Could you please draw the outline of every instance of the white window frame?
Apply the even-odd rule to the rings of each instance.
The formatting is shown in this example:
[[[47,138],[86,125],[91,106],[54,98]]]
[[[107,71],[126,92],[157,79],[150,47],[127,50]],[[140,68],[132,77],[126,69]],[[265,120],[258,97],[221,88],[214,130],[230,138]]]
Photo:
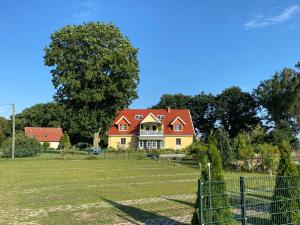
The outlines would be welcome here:
[[[174,131],[182,131],[183,127],[182,124],[178,124],[174,125]],[[181,127],[180,128],[180,129],[177,128]]]
[[[157,115],[157,118],[160,119],[165,119],[165,115],[161,114],[163,115]]]
[[[119,126],[119,130],[122,131],[127,131],[127,124],[120,124]]]
[[[181,146],[182,142],[181,138],[176,138],[176,146]]]
[[[126,138],[120,138],[120,144],[122,145],[126,145]],[[124,140],[124,143],[121,142]]]
[[[143,115],[137,114],[136,116],[135,114],[135,119],[140,120],[144,119],[143,118]]]

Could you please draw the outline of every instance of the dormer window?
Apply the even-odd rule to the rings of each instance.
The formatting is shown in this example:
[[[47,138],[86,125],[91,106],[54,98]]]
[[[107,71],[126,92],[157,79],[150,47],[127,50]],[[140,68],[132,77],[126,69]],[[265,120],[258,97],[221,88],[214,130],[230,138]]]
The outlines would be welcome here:
[[[135,115],[135,119],[139,120],[143,119],[143,115]]]
[[[161,119],[165,119],[165,115],[157,115],[157,118],[161,120]]]
[[[120,124],[119,126],[119,130],[122,131],[126,131],[127,129],[127,124]]]
[[[174,130],[177,131],[181,131],[182,129],[182,124],[177,124],[175,125],[174,126]]]

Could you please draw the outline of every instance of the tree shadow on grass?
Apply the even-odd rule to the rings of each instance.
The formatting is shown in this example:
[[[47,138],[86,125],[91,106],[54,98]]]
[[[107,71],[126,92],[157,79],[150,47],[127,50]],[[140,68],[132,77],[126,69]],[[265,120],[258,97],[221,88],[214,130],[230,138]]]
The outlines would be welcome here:
[[[169,198],[163,197],[166,199],[170,201],[171,201],[184,205],[191,207],[194,207],[195,205],[195,203],[181,200]]]
[[[131,219],[125,217],[120,215],[119,216],[133,224],[139,224],[141,223],[147,225],[165,224],[172,225],[185,225],[188,223],[185,223],[160,215],[156,213],[147,211],[136,207],[125,205],[119,203],[108,199],[103,198],[104,201],[110,204],[115,208],[121,211],[131,218]]]

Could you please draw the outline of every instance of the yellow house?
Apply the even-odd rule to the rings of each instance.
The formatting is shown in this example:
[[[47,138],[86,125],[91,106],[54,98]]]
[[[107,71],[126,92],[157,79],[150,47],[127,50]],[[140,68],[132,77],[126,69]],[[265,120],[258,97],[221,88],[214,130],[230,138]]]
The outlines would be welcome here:
[[[186,109],[173,109],[170,108],[166,109],[128,109],[122,110],[116,118],[115,118],[113,126],[108,131],[108,147],[117,148],[144,149],[160,149],[164,148],[177,150],[185,148],[192,144],[195,133],[191,117],[190,111]]]

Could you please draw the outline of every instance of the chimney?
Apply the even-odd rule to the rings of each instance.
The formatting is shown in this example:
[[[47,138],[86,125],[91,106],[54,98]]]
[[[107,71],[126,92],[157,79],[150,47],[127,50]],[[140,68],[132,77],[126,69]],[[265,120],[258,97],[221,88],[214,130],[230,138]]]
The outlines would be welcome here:
[[[171,111],[171,109],[170,105],[167,109],[167,112],[170,113]]]

